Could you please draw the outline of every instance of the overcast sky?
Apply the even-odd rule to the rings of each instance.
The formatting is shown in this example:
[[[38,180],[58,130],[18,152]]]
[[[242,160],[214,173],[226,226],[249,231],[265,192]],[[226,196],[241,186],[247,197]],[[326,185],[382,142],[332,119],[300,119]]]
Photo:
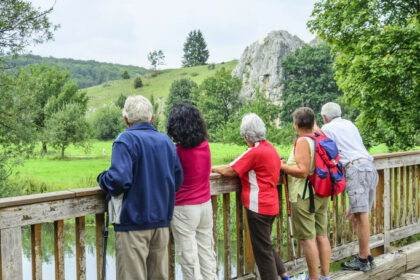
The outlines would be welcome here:
[[[210,52],[209,62],[217,63],[239,58],[246,46],[263,37],[267,33],[274,30],[285,30],[307,42],[315,38],[305,27],[311,13],[315,0],[213,0],[209,1],[189,0],[57,0],[50,18],[53,23],[62,25],[55,33],[55,40],[28,49],[37,55],[100,61],[150,67],[146,54],[153,50],[162,49],[166,57],[164,68],[176,68],[181,66],[183,44],[189,31],[197,28],[202,31]],[[54,0],[32,0],[34,6],[44,8],[52,7]]]

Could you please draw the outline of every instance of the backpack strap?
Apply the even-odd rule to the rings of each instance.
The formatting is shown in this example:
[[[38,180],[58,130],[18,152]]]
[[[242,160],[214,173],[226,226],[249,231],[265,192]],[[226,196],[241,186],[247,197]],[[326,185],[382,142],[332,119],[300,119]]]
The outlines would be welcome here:
[[[302,199],[305,199],[306,190],[308,187],[309,191],[309,196],[310,204],[309,211],[310,213],[314,213],[315,212],[314,197],[314,193],[312,184],[309,179],[308,177],[305,182],[305,186],[303,195]]]
[[[331,189],[331,201],[333,201],[334,194],[335,182],[333,175],[333,174],[330,167],[328,165],[328,171],[330,175],[330,180],[332,184]]]

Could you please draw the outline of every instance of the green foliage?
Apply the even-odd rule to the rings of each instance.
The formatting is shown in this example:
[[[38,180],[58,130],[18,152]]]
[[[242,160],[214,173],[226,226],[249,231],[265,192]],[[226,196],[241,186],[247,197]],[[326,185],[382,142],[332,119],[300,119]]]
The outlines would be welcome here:
[[[154,118],[152,124],[156,129],[160,131],[164,131],[165,129],[160,127],[160,125],[164,124],[161,121],[160,106],[159,102],[156,101],[153,94],[152,94],[150,98],[150,101],[153,107]]]
[[[193,98],[193,92],[194,92],[198,89],[198,85],[193,81],[192,80],[183,78],[184,79],[175,80],[171,85],[168,98],[167,98],[165,106],[166,106],[165,115],[167,116],[169,112],[169,111],[175,103],[188,103],[192,104],[194,103]]]
[[[14,77],[6,75],[0,75],[0,88],[1,92],[0,97],[0,161],[5,162],[3,161],[12,158],[19,154],[25,153],[30,151],[32,142],[34,141],[36,133],[34,122],[33,123],[35,113],[27,108],[33,108],[33,96],[29,94],[25,91],[21,91],[19,87],[16,86],[16,81]],[[0,174],[0,182],[2,178]]]
[[[125,70],[122,74],[122,76],[121,74],[122,79],[130,79],[130,77],[129,73]]]
[[[233,117],[237,117],[237,113],[240,106],[240,102],[238,98],[238,94],[241,88],[242,84],[241,80],[236,77],[232,77],[231,73],[225,69],[221,68],[212,76],[204,80],[199,89],[195,95],[194,101],[201,112],[208,126],[209,138],[216,141],[221,141],[218,139],[214,139],[213,137],[217,131],[225,126],[227,122],[231,120]]]
[[[139,88],[143,86],[143,84],[142,80],[140,76],[137,76],[134,80],[134,87],[135,89]]]
[[[208,66],[209,71],[210,70],[214,70],[215,68],[215,64],[214,63],[210,63]]]
[[[362,112],[357,119],[357,123],[364,139],[368,146],[384,142],[394,150],[412,147],[415,141],[415,132],[420,130],[420,111],[418,107],[420,100],[419,82],[420,60],[419,52],[420,44],[419,6],[418,1],[394,1],[376,0],[372,1],[356,0],[325,0],[316,3],[312,14],[312,18],[308,23],[309,28],[330,44],[335,58],[336,79],[337,83],[344,94],[344,101],[353,107],[358,109]]]
[[[162,50],[157,50],[150,52],[148,55],[148,59],[151,65],[153,70],[156,71],[158,66],[161,65],[165,64],[164,63],[165,56]]]
[[[61,148],[61,157],[64,157],[64,150],[71,144],[75,145],[86,146],[87,141],[90,137],[90,128],[88,123],[85,118],[85,109],[79,104],[70,103],[64,106],[61,110],[54,113],[51,116],[46,122],[46,131],[49,140],[53,147],[57,148]]]
[[[123,109],[125,104],[125,102],[127,98],[128,97],[122,94],[120,94],[120,95],[117,100],[116,99],[115,105],[121,109]]]
[[[43,141],[44,151],[46,153],[46,143],[50,137],[44,135],[45,121],[55,113],[61,110],[66,104],[71,103],[79,104],[84,113],[87,109],[88,98],[85,91],[79,91],[76,83],[71,80],[68,72],[55,67],[49,67],[45,65],[31,65],[20,69],[13,83],[14,91],[24,93],[31,98],[31,113],[33,118],[33,122],[38,132],[39,138]]]
[[[0,67],[4,62],[4,57],[7,55],[16,55],[24,50],[28,46],[32,44],[37,44],[53,39],[53,32],[59,27],[56,25],[52,25],[47,16],[52,12],[52,8],[44,11],[38,8],[33,7],[31,3],[27,1],[17,0],[2,0],[0,3]]]
[[[234,143],[240,145],[244,143],[244,139],[240,134],[241,121],[243,116],[248,113],[255,113],[263,120],[266,126],[266,139],[272,143],[287,145],[294,141],[295,135],[293,127],[286,126],[281,129],[277,129],[276,120],[280,114],[277,106],[273,104],[271,100],[264,95],[259,88],[256,88],[256,93],[253,99],[243,102],[237,114],[232,116],[225,126],[219,128],[213,136],[214,140],[226,143]],[[290,127],[292,132],[290,134]]]
[[[99,85],[108,81],[121,79],[121,73],[127,70],[129,76],[142,75],[146,74],[148,70],[142,67],[99,62],[92,60],[87,61],[63,58],[44,57],[28,54],[30,55],[20,56],[14,59],[8,58],[6,59],[8,64],[15,68],[32,64],[45,64],[49,66],[55,66],[69,71],[71,79],[77,83],[79,88],[85,88],[97,85]]]
[[[292,114],[295,109],[303,106],[312,108],[316,114],[316,119],[319,121],[323,120],[320,114],[322,105],[328,102],[336,101],[340,98],[342,94],[338,89],[337,85],[334,79],[333,59],[330,55],[330,47],[324,43],[316,46],[305,45],[301,48],[290,54],[281,62],[284,70],[284,80],[283,78],[284,89],[282,93],[282,102],[280,116],[281,121],[286,122],[292,122]]]
[[[32,102],[33,98],[28,92],[19,90],[15,85],[15,79],[4,72],[0,74],[0,193],[5,187],[5,181],[12,171],[12,167],[16,166],[19,162],[16,158],[20,155],[30,153],[32,149],[32,144],[35,139],[35,127],[33,123],[34,114],[27,108],[33,108]],[[53,38],[53,32],[58,27],[52,25],[47,16],[52,12],[52,8],[44,11],[33,7],[30,2],[18,0],[5,0],[0,2],[0,69],[11,68],[5,61],[5,57],[9,55],[13,57],[22,52],[25,48],[31,44],[38,44]]]
[[[202,32],[199,30],[194,30],[189,33],[183,48],[184,54],[182,62],[183,67],[188,67],[202,65],[206,64],[209,57],[209,52],[205,41]]]
[[[126,125],[123,119],[120,108],[113,106],[107,106],[97,110],[92,117],[91,121],[92,127],[94,131],[95,138],[99,140],[110,140],[115,139],[118,135],[120,133],[125,129],[126,129]]]

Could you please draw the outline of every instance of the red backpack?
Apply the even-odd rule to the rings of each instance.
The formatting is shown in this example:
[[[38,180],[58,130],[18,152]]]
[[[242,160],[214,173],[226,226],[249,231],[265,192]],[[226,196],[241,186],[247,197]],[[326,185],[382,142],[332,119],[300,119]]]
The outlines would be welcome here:
[[[304,200],[306,191],[309,185],[310,207],[310,212],[314,213],[315,209],[314,204],[314,196],[313,192],[322,197],[327,197],[331,196],[331,200],[333,200],[333,196],[342,192],[345,188],[345,179],[343,167],[339,161],[340,159],[338,149],[336,143],[325,135],[316,132],[315,135],[304,135],[301,137],[307,137],[312,138],[315,142],[315,172],[306,179],[304,192],[302,197]],[[296,148],[297,139],[295,145]]]

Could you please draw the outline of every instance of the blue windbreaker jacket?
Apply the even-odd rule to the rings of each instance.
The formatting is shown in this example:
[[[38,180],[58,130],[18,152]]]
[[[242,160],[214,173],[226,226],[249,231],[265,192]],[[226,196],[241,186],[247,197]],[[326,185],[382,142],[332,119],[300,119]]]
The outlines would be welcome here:
[[[143,230],[169,226],[173,213],[175,198],[175,193],[180,187],[183,181],[183,171],[174,145],[168,136],[158,132],[150,123],[142,122],[130,127],[118,136],[113,145],[110,169],[98,175],[98,182],[103,191],[112,197],[109,207],[110,217],[116,231]]]

